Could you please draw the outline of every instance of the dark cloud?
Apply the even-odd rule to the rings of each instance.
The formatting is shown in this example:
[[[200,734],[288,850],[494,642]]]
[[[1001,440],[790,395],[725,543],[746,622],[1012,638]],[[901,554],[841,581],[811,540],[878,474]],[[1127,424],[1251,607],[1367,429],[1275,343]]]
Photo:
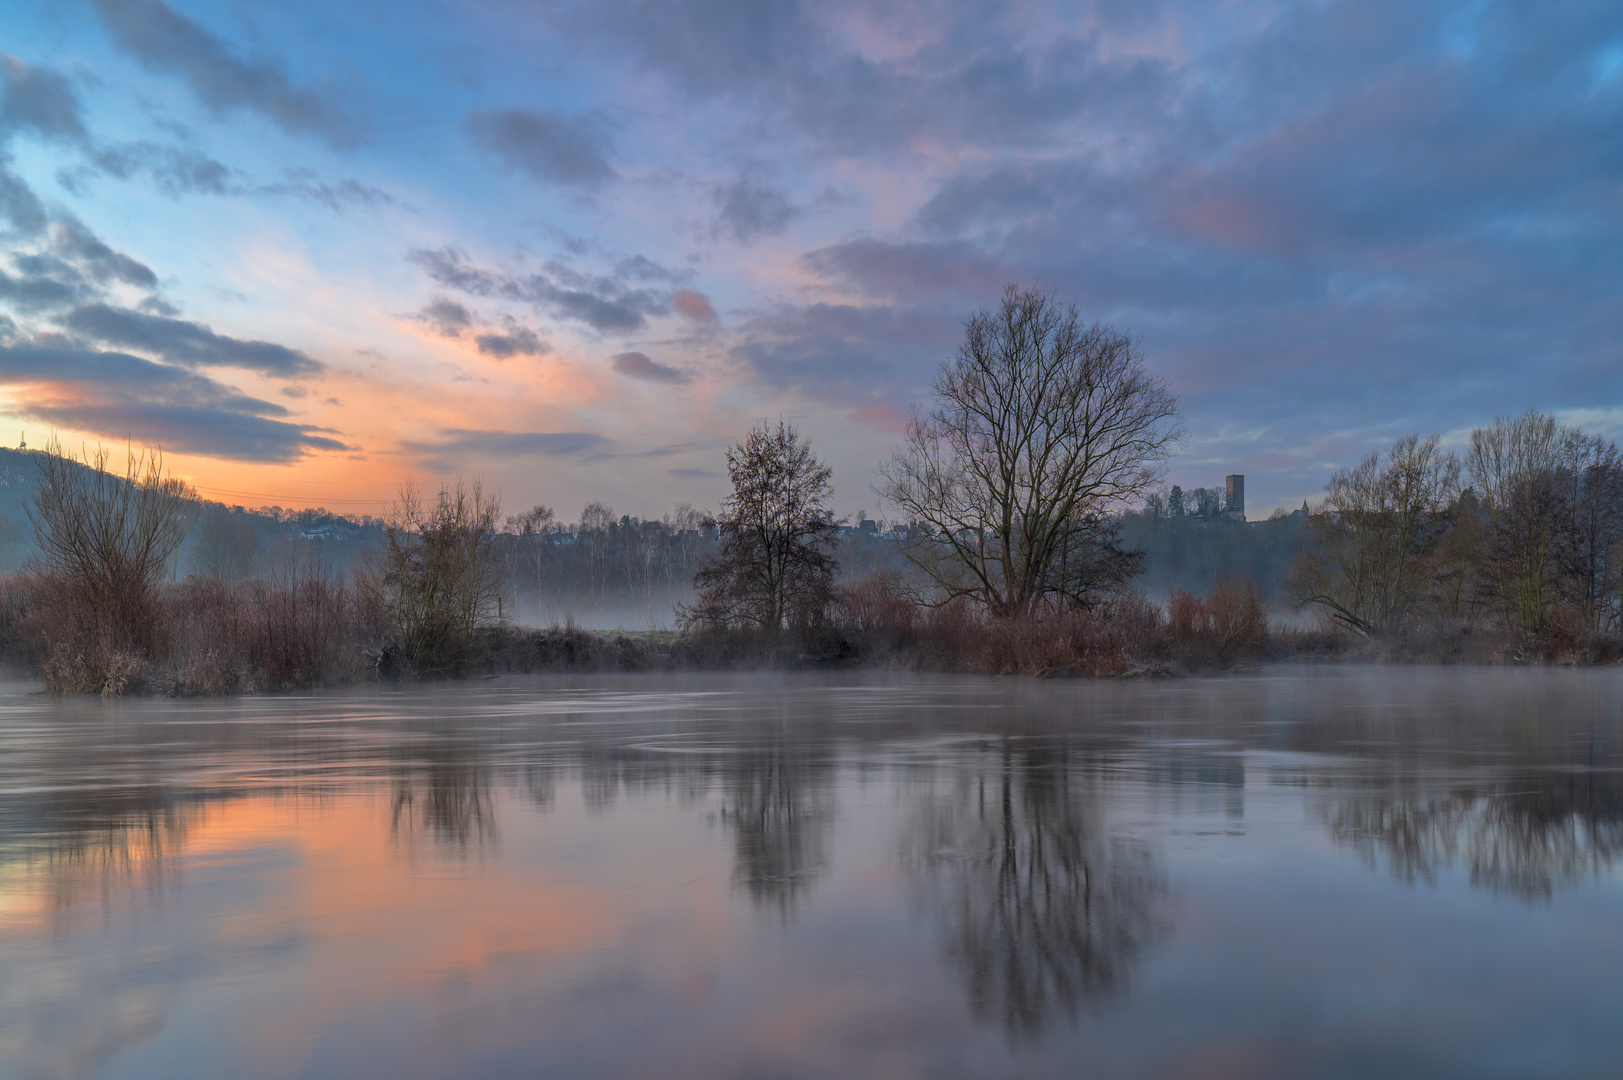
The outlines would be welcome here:
[[[872,238],[860,238],[814,250],[803,256],[802,263],[818,274],[868,296],[883,297],[911,296],[964,297],[982,301],[998,293],[1003,285],[1019,276],[1015,270],[976,246],[962,241],[884,241]]]
[[[71,190],[82,192],[87,177],[98,173],[128,181],[145,173],[164,194],[173,198],[195,193],[221,195],[238,194],[242,189],[239,173],[221,162],[193,148],[139,141],[110,147],[99,147],[89,155],[89,163],[77,169],[63,169],[58,175],[60,181]]]
[[[333,179],[322,178],[310,170],[289,170],[286,180],[249,186],[246,191],[253,194],[282,195],[305,199],[337,212],[349,207],[373,208],[394,205],[396,200],[387,191],[351,178]]]
[[[1177,105],[1181,87],[1178,68],[1132,47],[1113,48],[1111,17],[1102,9],[1056,18],[1038,29],[1030,10],[982,0],[928,11],[892,5],[852,5],[852,10],[808,3],[713,0],[677,5],[654,0],[597,0],[548,7],[539,13],[574,43],[599,45],[610,56],[658,73],[690,98],[735,102],[751,112],[757,126],[788,124],[794,133],[845,153],[908,155],[920,143],[1018,146],[1066,125],[1113,123],[1128,134]]]
[[[245,341],[216,334],[209,328],[198,323],[94,303],[75,309],[57,320],[63,327],[84,338],[105,344],[154,353],[170,363],[186,366],[218,366],[254,371],[283,379],[322,371],[322,365],[302,352],[266,341]]]
[[[86,194],[91,179],[102,175],[128,181],[145,177],[162,193],[175,199],[197,194],[227,197],[246,196],[288,197],[306,200],[340,213],[351,208],[373,208],[395,204],[394,198],[384,190],[351,178],[325,178],[307,169],[288,170],[283,180],[262,182],[194,148],[145,140],[96,148],[89,151],[83,164],[58,170],[57,180],[75,194]]]
[[[0,301],[21,313],[30,314],[66,307],[84,298],[89,291],[76,273],[66,281],[49,274],[27,273],[14,277],[0,270]]]
[[[643,353],[635,351],[629,351],[612,356],[612,366],[617,373],[636,380],[666,384],[683,384],[691,381],[693,376],[690,372],[658,363]]]
[[[471,329],[474,323],[473,316],[464,305],[444,297],[434,297],[414,318],[430,326],[437,333],[444,337],[457,338],[465,331]]]
[[[349,449],[315,428],[282,419],[289,414],[283,406],[253,398],[198,374],[123,353],[78,348],[45,339],[0,347],[0,385],[28,392],[11,407],[15,412],[58,426],[84,430],[109,439],[125,438],[179,452],[246,461],[293,461],[312,451]]]
[[[148,290],[157,286],[157,277],[151,269],[129,256],[114,250],[94,235],[85,226],[75,221],[67,220],[57,224],[53,238],[53,248],[88,273],[90,277],[100,283],[119,282]]]
[[[313,135],[340,149],[355,143],[359,127],[334,100],[311,88],[295,84],[278,57],[242,57],[227,42],[160,0],[94,0],[94,7],[115,44],[149,68],[182,77],[203,105],[220,114],[243,110],[259,113],[293,136]]]
[[[717,185],[712,194],[718,213],[715,232],[745,244],[761,237],[781,234],[801,212],[784,192],[742,176],[729,185]]]
[[[602,117],[588,115],[571,118],[543,110],[514,109],[470,113],[465,124],[475,144],[505,165],[544,183],[595,188],[611,180],[615,174],[609,162],[610,146]]]
[[[539,356],[551,351],[551,345],[538,336],[535,331],[514,322],[509,324],[500,332],[488,332],[477,335],[475,341],[480,352],[498,359],[505,359],[515,355]]]
[[[503,299],[527,304],[555,317],[581,322],[600,332],[640,330],[649,315],[665,314],[670,308],[670,296],[662,291],[633,287],[622,279],[584,274],[553,261],[534,273],[512,274],[486,269],[473,263],[466,254],[454,247],[435,250],[414,250],[407,256],[440,285],[477,297]]]
[[[506,359],[516,355],[538,356],[550,352],[552,347],[533,330],[509,316],[499,318],[500,328],[485,327],[474,335],[474,342],[480,353],[499,359]],[[444,297],[436,297],[412,318],[427,325],[441,336],[456,339],[477,328],[479,321],[466,306]]]
[[[13,251],[9,259],[18,276],[0,271],[0,301],[23,313],[46,312],[95,299],[105,293],[107,285],[120,283],[148,290],[157,287],[157,277],[146,265],[109,247],[78,221],[68,218],[50,226],[47,245],[42,249]]]
[[[442,429],[438,440],[430,442],[404,442],[405,449],[420,456],[428,466],[439,471],[453,471],[462,467],[471,459],[550,457],[568,457],[602,452],[612,446],[612,441],[598,434],[583,432],[518,432],[495,430]]]
[[[723,475],[714,471],[697,468],[680,467],[667,470],[667,475],[680,479],[716,478]]]
[[[16,236],[27,238],[37,236],[45,230],[49,219],[43,204],[27,183],[6,168],[7,160],[4,153],[0,150],[0,218],[9,224],[9,232]]]
[[[76,95],[65,77],[50,69],[29,65],[12,56],[0,56],[0,142],[12,132],[29,131],[44,139],[83,142],[88,136],[82,121]]]
[[[866,306],[821,303],[803,306],[785,306],[749,319],[741,328],[740,339],[730,352],[772,385],[794,388],[821,399],[846,404],[909,396],[928,383],[934,369],[956,345],[961,329],[961,315],[950,310],[880,304]]]
[[[614,268],[614,273],[617,278],[626,281],[670,285],[681,285],[691,280],[694,275],[691,269],[676,269],[665,267],[641,255],[636,255],[618,260]]]

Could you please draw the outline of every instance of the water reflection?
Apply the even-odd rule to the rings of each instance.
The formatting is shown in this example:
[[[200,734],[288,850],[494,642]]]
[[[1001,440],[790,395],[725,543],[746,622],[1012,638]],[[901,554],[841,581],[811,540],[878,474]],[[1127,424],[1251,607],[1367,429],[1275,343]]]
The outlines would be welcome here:
[[[1423,1016],[1431,1000],[1477,1003],[1479,1044],[1519,1021],[1550,1026],[1593,1004],[1623,1006],[1608,988],[1623,954],[1623,907],[1606,888],[1623,864],[1623,731],[1615,678],[1395,672],[1370,681],[1314,672],[1198,684],[1045,684],[990,680],[711,682],[604,680],[584,687],[545,681],[408,695],[85,708],[27,700],[0,712],[0,1075],[136,1074],[180,1075],[224,1038],[286,1055],[241,1075],[402,1075],[805,1075],[853,1071],[940,1075],[1054,1074],[1097,1049],[1104,1074],[1160,1075],[1159,1048],[1203,1024],[1261,1042],[1394,997],[1401,979],[1424,981],[1402,1015]],[[1470,1027],[1457,1016],[1394,1025],[1379,1015],[1337,1029],[1338,1046]],[[1476,1002],[1485,971],[1499,987],[1552,986],[1566,1001]],[[1484,948],[1514,949],[1537,926],[1538,948],[1485,960]],[[356,1049],[312,1065],[322,1040]],[[1469,914],[1486,920],[1449,941],[1449,927]]]
[[[786,916],[828,866],[827,842],[833,823],[833,770],[819,757],[808,758],[803,747],[780,741],[765,746],[749,748],[724,760],[721,778],[723,801],[718,818],[734,833],[736,848],[734,880],[757,905],[774,907]]]
[[[1435,884],[1440,873],[1453,864],[1465,865],[1472,885],[1526,900],[1549,900],[1558,888],[1605,875],[1623,859],[1623,783],[1616,772],[1533,773],[1476,789],[1436,792],[1370,793],[1330,800],[1321,811],[1334,840],[1358,852],[1372,868],[1383,863],[1393,875],[1407,882]]]
[[[497,821],[485,763],[481,761],[477,744],[459,739],[436,739],[400,752],[391,798],[390,821],[395,838],[409,846],[420,844],[424,838],[465,853],[497,840]]]
[[[1109,832],[1098,792],[1101,776],[1055,748],[1019,749],[1005,743],[998,758],[957,776],[947,790],[922,797],[909,856],[942,926],[946,953],[964,975],[974,1015],[1001,1023],[1011,1034],[1031,1036],[1058,1016],[1073,1016],[1080,1000],[1123,990],[1135,958],[1170,926],[1167,877],[1163,862],[1145,841]]]

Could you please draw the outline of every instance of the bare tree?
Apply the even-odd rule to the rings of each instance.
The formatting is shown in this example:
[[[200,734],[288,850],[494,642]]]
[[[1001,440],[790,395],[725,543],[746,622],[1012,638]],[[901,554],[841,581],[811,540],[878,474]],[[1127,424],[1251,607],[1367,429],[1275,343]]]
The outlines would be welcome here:
[[[510,577],[520,580],[526,577],[538,594],[544,582],[548,553],[552,547],[551,535],[556,526],[554,511],[545,505],[538,504],[524,514],[508,516],[504,523],[504,530],[515,538],[511,549],[514,555],[514,565],[509,568]]]
[[[54,642],[105,657],[121,652],[142,658],[153,653],[160,587],[170,571],[170,562],[185,537],[192,504],[189,488],[165,474],[161,452],[129,449],[123,475],[108,471],[110,453],[101,447],[81,460],[67,452],[54,437],[37,459],[40,486],[27,512],[38,547],[34,565],[54,618],[63,622],[62,633],[77,640]]]
[[[610,547],[616,520],[612,507],[604,503],[594,501],[583,507],[577,531],[577,542],[585,553],[587,574],[588,598],[592,604],[601,603],[605,596],[611,564]]]
[[[1460,464],[1456,455],[1440,449],[1438,436],[1411,435],[1397,441],[1386,454],[1370,453],[1357,467],[1337,469],[1326,486],[1324,509],[1309,520],[1318,544],[1302,556],[1291,577],[1298,602],[1320,606],[1337,623],[1366,635],[1398,630],[1430,584],[1431,560],[1446,533],[1450,506],[1457,495]]]
[[[775,634],[788,623],[806,623],[820,618],[832,598],[835,561],[830,552],[836,540],[837,525],[826,505],[831,493],[831,468],[818,461],[793,427],[780,419],[775,428],[765,422],[750,430],[743,441],[727,450],[726,459],[733,490],[724,502],[720,520],[721,548],[718,558],[695,575],[696,604],[682,612],[685,623],[719,625],[752,624]]]
[[[1493,424],[1473,431],[1467,461],[1474,483],[1481,492],[1489,519],[1481,564],[1490,592],[1497,598],[1510,624],[1527,634],[1538,635],[1559,598],[1559,584],[1554,555],[1561,500],[1560,471],[1570,457],[1570,446],[1579,433],[1557,422],[1553,416],[1532,410],[1519,417],[1498,417]]]
[[[1614,629],[1618,623],[1623,553],[1623,457],[1614,443],[1599,436],[1576,433],[1566,441],[1561,480],[1561,499],[1554,555],[1565,601],[1577,609],[1591,634]]]
[[[451,488],[441,490],[433,505],[426,505],[414,487],[407,483],[385,521],[381,565],[364,583],[374,592],[386,623],[385,629],[409,670],[420,675],[451,675],[461,665],[478,629],[496,617],[503,582],[494,543],[500,503],[476,482],[469,486],[459,481]]]
[[[911,419],[903,448],[883,467],[880,494],[921,530],[906,552],[947,598],[970,597],[998,616],[1021,616],[1045,597],[1089,605],[1098,587],[1134,568],[1115,547],[1111,516],[1147,491],[1162,475],[1162,464],[1179,437],[1176,400],[1161,380],[1146,370],[1132,338],[1098,322],[1084,327],[1074,305],[1061,304],[1050,292],[1009,285],[998,308],[978,310],[967,323],[964,344],[936,377],[934,408]]]

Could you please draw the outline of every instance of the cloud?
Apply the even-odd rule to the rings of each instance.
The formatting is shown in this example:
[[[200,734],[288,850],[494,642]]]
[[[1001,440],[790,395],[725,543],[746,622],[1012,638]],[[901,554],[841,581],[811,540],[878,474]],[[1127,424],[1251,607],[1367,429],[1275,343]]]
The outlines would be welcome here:
[[[464,305],[443,297],[435,297],[419,312],[413,318],[428,325],[443,337],[456,338],[473,326],[473,316]]]
[[[57,141],[84,142],[88,136],[82,121],[76,95],[65,77],[51,69],[29,65],[12,56],[0,54],[0,143],[13,131],[30,131],[44,139]]]
[[[783,305],[746,320],[730,355],[751,368],[770,385],[797,389],[819,399],[844,404],[870,402],[876,397],[905,398],[927,385],[932,372],[956,345],[961,332],[960,315],[949,309],[882,304],[862,305],[820,303],[808,305]]]
[[[75,169],[62,169],[57,176],[63,185],[76,193],[84,193],[86,178],[98,173],[127,181],[145,173],[160,191],[173,198],[195,193],[222,195],[236,194],[243,190],[240,174],[223,163],[193,148],[173,146],[143,140],[109,147],[98,147],[89,156],[89,164]]]
[[[0,218],[7,222],[13,235],[23,237],[34,237],[43,232],[49,220],[43,204],[27,183],[7,169],[5,156],[0,152]]]
[[[614,274],[616,278],[625,281],[671,285],[681,285],[691,280],[694,275],[692,270],[684,268],[678,269],[665,267],[640,254],[619,259],[614,265]]]
[[[260,114],[292,136],[315,136],[337,148],[349,147],[357,141],[358,125],[331,99],[309,87],[296,85],[286,73],[284,62],[274,57],[245,58],[219,37],[160,0],[93,0],[95,9],[115,44],[150,69],[177,75],[187,83],[200,102],[219,115],[244,110]]]
[[[465,125],[475,144],[508,167],[543,183],[596,188],[613,179],[615,174],[608,160],[610,149],[603,118],[589,114],[572,118],[544,110],[513,109],[469,113]]]
[[[919,149],[939,146],[1022,147],[1083,123],[1112,127],[1128,142],[1179,105],[1185,72],[1163,43],[1115,17],[1112,5],[1095,5],[1072,14],[986,3],[932,6],[926,14],[914,6],[844,4],[836,6],[727,0],[678,7],[655,0],[600,0],[548,6],[538,12],[577,48],[599,46],[606,58],[655,73],[688,99],[727,103],[748,114],[756,130],[783,130],[786,141],[802,141],[846,155],[912,157]]]
[[[306,168],[287,171],[287,179],[268,183],[249,184],[239,190],[247,194],[285,196],[307,200],[339,213],[350,207],[371,208],[394,205],[396,201],[387,191],[352,178],[329,179],[321,177]]]
[[[482,298],[496,298],[525,303],[554,316],[583,323],[600,332],[636,330],[644,326],[648,315],[664,314],[670,310],[670,297],[663,291],[634,287],[613,277],[585,275],[556,262],[549,262],[539,271],[520,274],[503,273],[477,266],[459,249],[448,247],[437,250],[412,250],[407,257],[442,286]]]
[[[671,307],[679,314],[690,320],[700,323],[714,323],[718,321],[718,315],[708,298],[702,293],[689,289],[681,289],[671,293]]]
[[[696,479],[715,478],[723,475],[715,471],[696,468],[682,467],[667,470],[667,475],[680,479]]]
[[[244,461],[291,462],[313,451],[349,449],[319,429],[282,419],[289,414],[284,407],[250,397],[204,376],[127,354],[74,347],[47,340],[0,346],[0,385],[16,391],[11,411],[54,425],[82,430],[110,439],[128,439],[174,451]]]
[[[894,241],[871,238],[860,238],[816,249],[802,256],[802,263],[818,275],[871,297],[924,296],[984,299],[998,295],[1004,284],[1019,277],[1017,271],[975,245],[964,241]]]
[[[666,384],[683,384],[691,381],[693,376],[689,372],[657,363],[641,352],[629,351],[612,356],[612,366],[617,373],[636,380]]]
[[[486,333],[478,335],[475,340],[479,352],[499,359],[505,359],[515,355],[539,356],[551,351],[550,344],[541,339],[533,330],[516,324],[508,327],[501,333]]]
[[[85,338],[105,344],[154,353],[169,362],[187,367],[218,366],[255,371],[272,377],[287,378],[317,373],[323,365],[300,351],[266,341],[246,341],[220,335],[198,323],[99,304],[78,307],[56,321],[64,327]]]
[[[160,192],[175,199],[190,195],[291,197],[306,200],[340,213],[351,207],[373,208],[396,203],[390,193],[352,178],[328,179],[308,169],[289,169],[282,181],[262,182],[192,147],[163,144],[145,140],[97,148],[89,152],[85,165],[58,170],[57,179],[72,192],[85,195],[90,177],[104,175],[127,181],[146,175]]]
[[[782,234],[801,212],[789,199],[785,193],[743,176],[728,185],[718,185],[711,194],[718,209],[716,232],[745,244],[761,237]]]
[[[604,451],[613,445],[610,439],[587,432],[519,432],[495,430],[442,429],[438,441],[402,443],[405,449],[422,457],[428,466],[438,471],[453,471],[461,467],[470,459],[498,459],[544,457],[569,457]]]
[[[907,412],[892,405],[882,404],[859,408],[853,411],[852,417],[859,422],[886,432],[901,433],[906,431],[909,420],[909,416]]]
[[[534,330],[523,325],[510,316],[502,315],[499,328],[487,327],[474,335],[474,342],[479,352],[497,359],[506,359],[516,355],[540,356],[551,351],[552,346]],[[412,318],[427,325],[441,336],[457,340],[475,329],[479,321],[466,306],[444,297],[436,297]]]
[[[27,273],[15,278],[0,270],[0,301],[21,313],[35,313],[68,306],[84,298],[88,292],[81,278],[74,272],[70,280],[65,281],[46,273]]]
[[[16,276],[0,271],[0,302],[23,314],[38,314],[90,301],[105,294],[107,285],[120,283],[148,290],[157,287],[157,276],[142,263],[109,247],[80,223],[70,218],[52,224],[47,233],[46,246],[32,250],[14,250],[9,257]],[[148,296],[143,303],[162,302]]]
[[[115,281],[145,289],[153,289],[158,285],[157,277],[151,269],[129,256],[112,249],[81,224],[70,219],[58,223],[54,231],[52,247],[65,257],[72,260],[95,280],[104,283]]]

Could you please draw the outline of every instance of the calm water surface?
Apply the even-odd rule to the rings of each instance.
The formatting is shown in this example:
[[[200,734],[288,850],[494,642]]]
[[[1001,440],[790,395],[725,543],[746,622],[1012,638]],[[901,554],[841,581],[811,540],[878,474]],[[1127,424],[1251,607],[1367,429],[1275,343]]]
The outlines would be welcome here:
[[[0,1074],[9,1077],[1094,1077],[1617,1076],[1623,1071],[1623,678],[1615,671],[1291,667],[1220,680],[1120,683],[855,676],[560,678],[397,692],[204,702],[59,702],[14,691],[0,698]]]

